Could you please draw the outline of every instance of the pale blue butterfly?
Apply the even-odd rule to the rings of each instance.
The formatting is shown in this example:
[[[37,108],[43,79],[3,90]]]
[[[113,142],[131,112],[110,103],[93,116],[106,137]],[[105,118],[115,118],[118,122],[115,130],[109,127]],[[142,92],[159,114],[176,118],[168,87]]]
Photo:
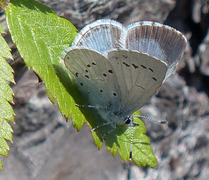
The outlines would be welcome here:
[[[66,66],[71,73],[80,91],[88,100],[88,107],[97,108],[99,114],[106,122],[94,128],[93,130],[102,126],[109,124],[113,126],[113,132],[117,125],[128,125],[133,126],[133,121],[132,114],[148,102],[152,95],[154,95],[161,85],[170,75],[180,60],[186,46],[187,40],[180,32],[168,26],[159,23],[146,21],[138,22],[125,27],[121,24],[115,21],[106,19],[96,21],[84,27],[79,33],[70,47],[65,50],[64,55],[64,61]]]

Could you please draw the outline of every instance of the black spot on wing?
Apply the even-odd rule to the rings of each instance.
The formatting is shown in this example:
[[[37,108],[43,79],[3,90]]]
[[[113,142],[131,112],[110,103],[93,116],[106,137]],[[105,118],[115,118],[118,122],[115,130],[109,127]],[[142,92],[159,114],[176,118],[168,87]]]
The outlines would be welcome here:
[[[68,61],[70,59],[68,55],[67,54],[66,58]]]
[[[138,68],[138,66],[134,64],[131,65],[136,69]]]
[[[108,29],[110,27],[105,25],[101,27],[104,29]]]
[[[99,29],[100,28],[96,27],[92,30],[95,32],[99,31]]]
[[[80,41],[78,44],[78,46],[82,46],[84,44]]]
[[[108,71],[111,75],[113,72],[112,70],[108,70]]]
[[[90,32],[88,32],[85,34],[85,38],[88,38],[90,36]]]
[[[155,81],[156,81],[158,80],[154,77],[151,78]]]
[[[144,69],[147,69],[147,67],[143,65],[140,66]]]
[[[125,62],[121,62],[127,67],[130,67],[130,65]]]

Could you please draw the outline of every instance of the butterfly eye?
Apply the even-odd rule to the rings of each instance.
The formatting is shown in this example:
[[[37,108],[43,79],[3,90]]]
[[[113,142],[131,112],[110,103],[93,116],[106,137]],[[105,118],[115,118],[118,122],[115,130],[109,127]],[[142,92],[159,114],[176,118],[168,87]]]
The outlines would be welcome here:
[[[130,124],[131,121],[129,117],[128,116],[125,120],[125,124]]]

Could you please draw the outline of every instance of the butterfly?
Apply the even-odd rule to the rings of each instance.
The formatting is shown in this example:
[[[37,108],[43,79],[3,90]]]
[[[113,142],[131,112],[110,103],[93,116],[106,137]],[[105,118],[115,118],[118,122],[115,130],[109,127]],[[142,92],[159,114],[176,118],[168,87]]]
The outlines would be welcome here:
[[[144,21],[134,23],[126,27],[114,20],[102,19],[104,20],[98,20],[86,26],[79,32],[71,46],[65,50],[63,58],[67,68],[71,73],[78,88],[81,93],[86,99],[88,106],[97,109],[100,116],[106,122],[94,128],[95,129],[110,123],[115,130],[117,125],[128,125],[133,126],[133,113],[147,103],[150,99],[157,91],[165,80],[169,77],[179,62],[186,46],[187,41],[183,34],[173,28],[156,22]]]

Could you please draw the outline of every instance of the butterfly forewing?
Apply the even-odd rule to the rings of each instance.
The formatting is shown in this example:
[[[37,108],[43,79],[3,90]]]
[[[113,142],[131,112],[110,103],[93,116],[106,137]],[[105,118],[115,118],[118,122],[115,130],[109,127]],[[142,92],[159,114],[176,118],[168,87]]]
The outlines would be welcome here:
[[[101,111],[104,110],[109,110],[117,108],[115,106],[121,102],[120,98],[121,96],[118,85],[117,81],[116,72],[114,71],[112,66],[105,57],[98,53],[94,51],[88,49],[80,48],[76,48],[69,51],[66,55],[64,59],[66,66],[74,76],[76,81],[78,84],[79,89],[84,96],[89,100],[87,105],[89,105],[101,107]]]

